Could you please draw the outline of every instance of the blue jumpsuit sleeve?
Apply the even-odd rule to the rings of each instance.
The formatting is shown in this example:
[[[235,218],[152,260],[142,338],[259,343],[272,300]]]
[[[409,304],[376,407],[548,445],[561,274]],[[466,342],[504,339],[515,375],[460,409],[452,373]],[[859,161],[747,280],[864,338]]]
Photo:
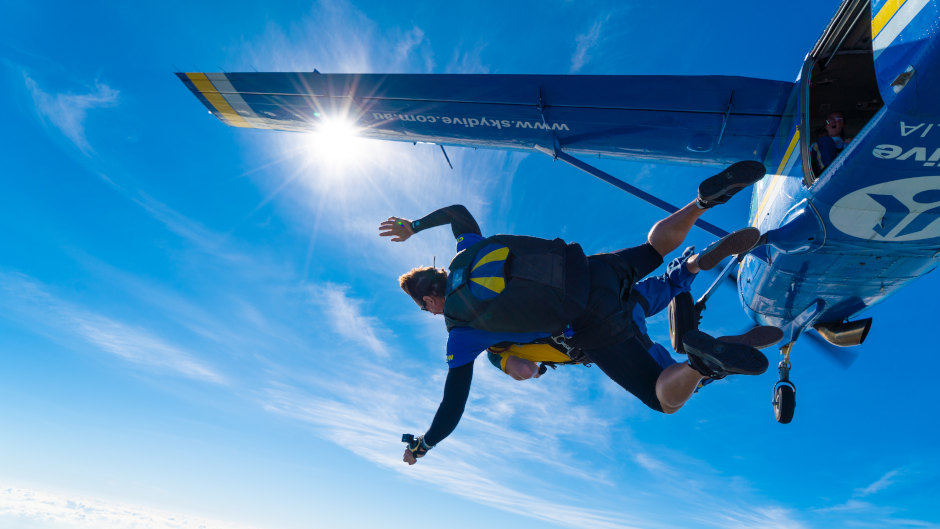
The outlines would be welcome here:
[[[478,355],[492,345],[508,343],[526,344],[542,338],[549,337],[549,333],[498,333],[480,330],[467,327],[455,327],[448,333],[447,350],[447,362],[450,368],[455,368],[473,362]]]

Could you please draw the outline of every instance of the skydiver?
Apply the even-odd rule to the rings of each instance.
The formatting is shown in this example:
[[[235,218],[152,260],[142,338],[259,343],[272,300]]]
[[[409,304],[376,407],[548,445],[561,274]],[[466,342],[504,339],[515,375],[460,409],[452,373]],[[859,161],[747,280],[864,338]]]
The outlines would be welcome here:
[[[411,439],[402,459],[410,465],[456,429],[469,395],[473,359],[493,344],[523,344],[551,340],[579,349],[612,379],[655,411],[673,413],[687,401],[703,377],[720,378],[733,374],[758,375],[767,370],[768,360],[760,351],[747,345],[721,342],[696,329],[683,335],[683,344],[690,360],[663,369],[646,351],[633,329],[630,315],[621,309],[633,285],[663,263],[664,256],[677,249],[703,211],[726,202],[737,192],[761,179],[766,172],[761,162],[747,161],[734,164],[700,184],[696,200],[652,226],[644,245],[586,257],[579,245],[538,239],[497,236],[484,239],[477,223],[463,205],[445,207],[415,221],[393,216],[379,225],[380,234],[398,243],[425,229],[450,223],[459,250],[448,271],[431,267],[413,269],[399,278],[401,287],[421,309],[436,315],[444,314],[448,329],[447,360],[449,367],[442,401],[426,434]],[[758,243],[759,233],[756,228],[744,228],[717,241],[696,257],[697,268],[708,271],[729,255],[744,253]]]
[[[697,264],[699,257],[690,246],[681,256],[672,260],[663,274],[648,277],[638,282],[633,288],[623,310],[631,315],[635,334],[653,359],[663,370],[678,363],[665,348],[648,336],[645,320],[668,307],[672,344],[677,353],[686,354],[680,338],[687,332],[697,329],[700,311],[692,299],[690,292],[691,285],[700,269]],[[591,362],[579,349],[568,351],[556,344],[547,343],[543,344],[512,344],[487,348],[488,361],[515,380],[525,380],[538,377],[547,372],[547,367],[554,367],[559,364],[581,364]],[[781,329],[771,326],[757,326],[742,335],[718,337],[719,341],[744,344],[760,350],[778,342],[783,336]],[[673,408],[664,408],[665,414],[677,411],[684,402]],[[706,377],[705,383],[714,380]]]

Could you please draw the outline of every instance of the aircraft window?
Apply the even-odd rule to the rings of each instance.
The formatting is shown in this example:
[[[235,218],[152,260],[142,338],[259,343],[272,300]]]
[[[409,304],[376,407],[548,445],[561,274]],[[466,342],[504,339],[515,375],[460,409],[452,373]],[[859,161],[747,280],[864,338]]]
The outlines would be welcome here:
[[[804,181],[807,185],[812,185],[825,168],[813,166],[811,158],[813,145],[819,137],[828,135],[825,127],[827,116],[838,112],[844,116],[842,139],[854,138],[883,105],[875,75],[871,42],[870,3],[859,1],[857,6],[842,9],[830,25],[817,47],[817,53],[808,59],[813,65],[802,82],[809,84],[804,94],[808,95],[801,130],[808,132],[803,135]],[[826,38],[831,43],[827,49]]]

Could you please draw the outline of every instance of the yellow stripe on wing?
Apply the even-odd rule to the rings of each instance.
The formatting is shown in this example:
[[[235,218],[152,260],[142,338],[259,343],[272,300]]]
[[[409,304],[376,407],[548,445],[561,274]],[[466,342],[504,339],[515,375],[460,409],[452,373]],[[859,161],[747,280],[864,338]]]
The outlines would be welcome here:
[[[186,73],[187,76],[197,89],[210,103],[229,125],[239,127],[251,128],[251,126],[243,117],[239,115],[218,91],[204,73]]]

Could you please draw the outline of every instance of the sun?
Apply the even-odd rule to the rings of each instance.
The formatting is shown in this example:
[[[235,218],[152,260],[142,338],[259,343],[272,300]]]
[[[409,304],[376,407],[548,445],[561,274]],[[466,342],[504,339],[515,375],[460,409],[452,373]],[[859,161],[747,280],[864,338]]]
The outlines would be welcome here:
[[[336,168],[347,168],[354,164],[362,155],[364,141],[359,135],[359,130],[351,120],[343,116],[322,117],[314,129],[308,135],[309,154],[314,158],[312,162],[321,163]]]

